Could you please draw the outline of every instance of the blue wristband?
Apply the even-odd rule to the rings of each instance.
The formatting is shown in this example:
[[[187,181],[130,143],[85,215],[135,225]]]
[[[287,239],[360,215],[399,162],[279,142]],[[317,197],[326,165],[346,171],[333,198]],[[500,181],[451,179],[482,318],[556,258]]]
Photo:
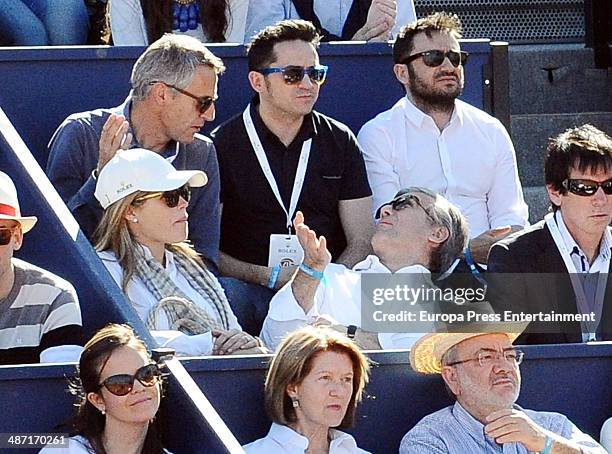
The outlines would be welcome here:
[[[549,454],[552,448],[553,443],[553,439],[549,436],[546,437],[545,445],[542,451],[540,451],[540,454]]]
[[[303,263],[302,262],[299,266],[299,270],[306,274],[312,278],[321,281],[324,277],[324,273],[316,270]]]
[[[280,272],[281,268],[280,265],[275,265],[277,266],[274,266],[271,272],[267,285],[268,289],[269,288],[273,290],[277,282]]]

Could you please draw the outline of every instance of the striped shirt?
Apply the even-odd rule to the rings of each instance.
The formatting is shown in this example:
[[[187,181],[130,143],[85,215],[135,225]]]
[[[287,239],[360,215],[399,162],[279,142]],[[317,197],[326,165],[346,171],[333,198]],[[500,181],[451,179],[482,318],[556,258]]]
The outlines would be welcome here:
[[[76,291],[70,283],[49,272],[21,260],[13,258],[15,277],[13,287],[5,298],[0,300],[0,364],[34,363],[39,361],[40,352],[50,347],[62,345],[82,345],[82,325],[81,314]]]
[[[453,454],[478,453],[528,454],[527,449],[520,443],[507,443],[500,445],[484,434],[484,425],[469,414],[457,401],[453,406],[449,406],[425,417],[403,437],[399,450],[400,454],[417,454],[421,453],[434,454],[444,453]],[[588,435],[582,432],[566,417],[559,413],[524,410],[515,404],[516,409],[522,411],[538,425],[560,436],[581,446],[584,454],[606,454],[605,450]]]

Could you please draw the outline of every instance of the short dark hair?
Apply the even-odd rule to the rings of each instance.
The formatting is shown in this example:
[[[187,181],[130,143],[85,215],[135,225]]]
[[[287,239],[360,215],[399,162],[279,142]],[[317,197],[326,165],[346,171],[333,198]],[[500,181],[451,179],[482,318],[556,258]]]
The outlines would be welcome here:
[[[425,33],[430,39],[433,32],[444,32],[452,35],[457,39],[461,39],[462,28],[461,21],[457,15],[444,12],[437,12],[425,17],[417,20],[402,27],[393,45],[393,58],[395,63],[400,63],[412,53],[414,37],[419,33]]]
[[[563,181],[568,179],[572,168],[576,169],[582,172],[601,170],[607,172],[612,168],[612,138],[604,132],[589,124],[569,129],[549,140],[545,162],[545,182],[553,189],[564,195],[567,191],[563,186]]]
[[[281,42],[299,40],[313,44],[313,46],[318,47],[321,37],[312,23],[308,21],[300,20],[283,20],[258,32],[247,46],[248,66],[250,72],[267,66],[276,60],[276,56],[274,52],[274,45]]]

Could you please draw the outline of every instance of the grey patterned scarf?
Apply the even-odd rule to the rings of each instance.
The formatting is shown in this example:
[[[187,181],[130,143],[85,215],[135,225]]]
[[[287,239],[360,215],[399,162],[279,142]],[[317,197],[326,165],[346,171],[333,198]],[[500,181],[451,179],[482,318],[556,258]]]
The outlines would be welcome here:
[[[218,281],[207,269],[199,265],[185,255],[177,251],[172,253],[178,270],[187,280],[190,284],[205,300],[209,301],[216,312],[216,318],[190,300],[176,285],[160,263],[138,246],[135,253],[136,268],[135,275],[142,280],[146,287],[159,302],[151,310],[146,321],[147,329],[156,330],[159,314],[163,311],[168,319],[171,329],[175,329],[190,335],[203,333],[215,329],[229,330],[228,315],[231,309],[224,293]]]

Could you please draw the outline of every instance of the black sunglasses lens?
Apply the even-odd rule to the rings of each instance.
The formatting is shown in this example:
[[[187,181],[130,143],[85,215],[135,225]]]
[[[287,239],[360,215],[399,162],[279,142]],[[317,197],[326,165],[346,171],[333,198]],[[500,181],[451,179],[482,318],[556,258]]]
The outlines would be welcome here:
[[[303,79],[304,75],[304,68],[296,67],[292,67],[283,69],[283,74],[285,83],[290,84],[290,85],[299,83]]]
[[[128,394],[132,390],[134,377],[125,374],[108,377],[103,383],[107,390],[113,394],[119,396],[123,396]]]
[[[210,109],[210,107],[214,104],[215,100],[212,98],[208,97],[204,97],[199,99],[199,110],[201,114],[203,114]]]
[[[136,372],[135,377],[142,384],[147,387],[153,386],[155,384],[160,373],[158,366],[155,364],[151,364],[141,368]]]
[[[168,207],[171,208],[178,206],[181,196],[188,203],[190,199],[190,189],[187,185],[182,187],[171,191],[167,191],[163,193],[163,197]]]
[[[325,79],[326,75],[326,72],[324,68],[316,67],[312,67],[314,68],[309,68],[308,73],[308,74],[310,78],[313,82],[321,84]]]
[[[12,236],[13,230],[11,229],[0,229],[0,245],[4,246],[5,245],[9,244],[10,241]]]
[[[430,67],[436,67],[441,65],[444,61],[445,55],[442,51],[437,50],[433,50],[423,54],[423,60],[424,64]]]
[[[457,52],[453,51],[449,51],[446,55],[453,66],[458,67],[461,62],[461,54]]]
[[[609,180],[601,184],[602,189],[606,195],[612,195],[612,180]]]

